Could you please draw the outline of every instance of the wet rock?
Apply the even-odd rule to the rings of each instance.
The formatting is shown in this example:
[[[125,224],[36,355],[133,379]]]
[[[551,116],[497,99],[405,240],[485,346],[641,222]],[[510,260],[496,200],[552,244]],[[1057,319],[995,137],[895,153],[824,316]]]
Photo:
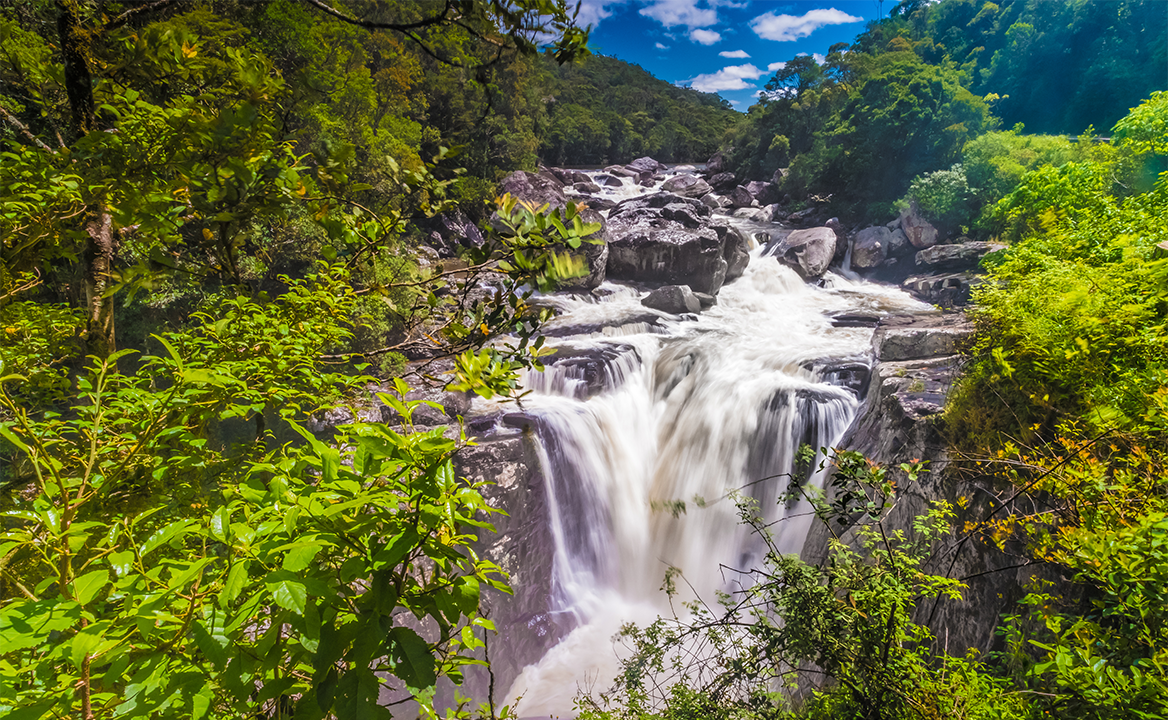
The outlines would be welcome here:
[[[697,172],[697,168],[695,166],[688,164],[682,164],[673,167],[672,172],[676,174],[687,173],[693,174]]]
[[[505,177],[500,183],[500,188],[502,192],[533,203],[537,206],[547,204],[554,208],[563,208],[566,202],[562,189],[562,184],[551,175],[539,175],[523,171],[516,171]]]
[[[593,182],[590,181],[586,182],[575,182],[572,187],[578,192],[586,194],[592,194],[601,192],[601,186]]]
[[[793,212],[787,215],[786,222],[796,225],[805,225],[814,222],[819,218],[823,217],[824,213],[821,207],[812,206],[799,211]]]
[[[697,313],[701,311],[701,302],[687,285],[666,285],[652,291],[645,297],[641,299],[641,304],[647,307],[676,315],[684,313]]]
[[[878,326],[880,321],[880,317],[873,315],[849,314],[840,314],[832,317],[832,326],[839,328],[862,327],[869,327],[874,328]]]
[[[610,174],[599,174],[595,176],[594,181],[602,187],[620,187],[624,185],[623,180]]]
[[[723,257],[727,264],[725,282],[729,282],[738,278],[743,274],[750,260],[749,243],[744,234],[736,227],[729,225],[719,223],[710,225],[718,234],[723,243]]]
[[[425,236],[425,242],[437,251],[438,258],[455,258],[461,249],[481,247],[484,241],[481,231],[461,210],[450,213],[444,213],[422,221],[418,224]]]
[[[716,231],[708,226],[690,230],[677,223],[663,219],[641,219],[630,222],[622,218],[610,219],[610,238],[607,274],[614,279],[656,283],[687,284],[694,290],[714,294],[720,289],[726,277],[727,263],[723,256],[723,244]]]
[[[699,198],[711,191],[711,186],[704,180],[693,175],[687,174],[681,174],[667,179],[662,186],[662,191],[673,192],[686,197]]]
[[[561,389],[580,400],[585,400],[607,391],[614,390],[624,377],[622,373],[613,371],[614,365],[622,361],[640,362],[639,353],[634,346],[616,342],[601,342],[577,346],[570,343],[556,347],[553,354],[544,360],[546,376],[550,375],[563,384]]]
[[[661,316],[657,313],[647,310],[635,313],[630,313],[605,319],[599,322],[582,324],[564,324],[554,321],[545,325],[541,329],[541,334],[548,337],[559,338],[584,335],[605,334],[607,330],[633,326],[637,327],[641,332],[658,333],[665,333],[665,328],[661,323]]]
[[[883,226],[876,226],[863,229],[855,237],[852,242],[851,265],[853,269],[862,270],[870,269],[879,266],[886,259],[891,243],[892,232]]]
[[[900,257],[909,253],[914,250],[903,230],[899,228],[899,221],[897,221],[897,227],[890,232],[887,257]]]
[[[905,209],[900,216],[901,227],[912,246],[919,250],[925,249],[936,245],[939,240],[939,231],[921,215],[915,201],[910,203],[910,207]]]
[[[876,356],[882,362],[915,360],[953,355],[957,353],[959,345],[973,335],[973,327],[963,314],[950,314],[933,316],[900,326],[890,325],[879,328],[873,338],[873,345]]]
[[[781,246],[772,250],[781,261],[790,266],[805,279],[818,278],[826,271],[834,255],[837,241],[836,233],[832,229],[824,227],[792,231],[782,242]]]
[[[760,223],[769,223],[773,221],[777,205],[768,205],[768,206],[757,208],[739,208],[733,211],[733,217]]]
[[[695,206],[683,203],[672,203],[660,209],[661,217],[678,223],[687,228],[694,229],[702,226],[707,220],[709,212],[703,212],[705,206]]]
[[[692,293],[698,299],[701,309],[704,310],[709,308],[717,304],[717,300],[716,296],[705,293]]]
[[[953,273],[931,274],[909,277],[903,281],[902,287],[921,300],[945,308],[956,308],[969,304],[972,288],[981,283],[981,277],[974,273]]]
[[[713,193],[709,193],[701,197],[702,204],[712,209],[721,209],[723,198]]]

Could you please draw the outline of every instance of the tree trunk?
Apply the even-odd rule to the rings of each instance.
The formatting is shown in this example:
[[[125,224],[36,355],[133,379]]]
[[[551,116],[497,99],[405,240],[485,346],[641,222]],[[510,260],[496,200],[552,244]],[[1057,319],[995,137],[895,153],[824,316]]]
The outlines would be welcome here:
[[[111,273],[114,255],[114,234],[112,216],[99,196],[91,202],[85,226],[87,239],[84,251],[85,272],[84,283],[87,325],[87,353],[104,358],[115,352],[114,300],[111,291]],[[57,0],[58,26],[64,74],[64,84],[71,111],[71,129],[74,141],[96,130],[92,73],[90,65],[92,30],[82,26],[77,0]]]
[[[87,324],[87,353],[104,358],[115,352],[114,298],[110,286],[114,246],[112,216],[102,208],[86,222],[87,241],[85,252],[86,271],[84,280]]]

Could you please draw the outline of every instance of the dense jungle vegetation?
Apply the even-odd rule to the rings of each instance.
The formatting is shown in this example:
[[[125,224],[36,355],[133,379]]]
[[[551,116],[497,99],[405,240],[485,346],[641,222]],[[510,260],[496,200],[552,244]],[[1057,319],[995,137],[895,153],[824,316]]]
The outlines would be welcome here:
[[[483,587],[505,588],[503,572],[468,549],[491,515],[478,487],[455,475],[451,461],[467,438],[412,430],[407,357],[448,360],[450,387],[489,396],[513,391],[518,369],[539,365],[541,311],[528,297],[581,270],[569,255],[596,230],[568,212],[550,218],[506,202],[481,246],[444,265],[418,261],[416,225],[453,208],[484,220],[502,174],[538,163],[697,159],[722,146],[740,177],[767,177],[786,167],[782,187],[793,199],[832,194],[841,212],[881,219],[910,200],[941,227],[1010,244],[990,257],[972,314],[979,330],[943,421],[965,470],[1019,499],[969,526],[960,506],[938,506],[909,533],[885,535],[880,522],[901,484],[924,472],[919,465],[882,469],[841,453],[824,517],[859,518],[856,546],[839,545],[821,569],[773,552],[751,592],[697,612],[697,620],[629,631],[636,658],[608,700],[581,700],[583,716],[702,718],[1156,718],[1168,715],[1168,445],[1168,259],[1156,245],[1168,239],[1168,94],[1163,93],[1167,19],[1159,2],[906,0],[823,63],[795,57],[767,85],[772,94],[739,119],[716,97],[671,87],[609,57],[584,58],[587,35],[556,0],[393,0],[140,3],[13,0],[0,3],[0,708],[5,718],[379,718],[409,698],[431,717],[437,678],[458,680],[493,627],[478,611]],[[961,593],[960,582],[926,571],[926,558],[955,528],[979,541],[1020,548],[1061,583],[1035,586],[1003,626],[998,653],[953,657],[913,617],[922,602]],[[353,419],[324,439],[307,429],[326,410],[353,418],[375,382],[398,418],[390,425]],[[780,687],[795,671],[827,675],[828,689],[791,696]],[[714,650],[701,658],[673,652],[696,637]],[[451,713],[507,714],[502,707]],[[557,38],[543,53],[534,39]]]

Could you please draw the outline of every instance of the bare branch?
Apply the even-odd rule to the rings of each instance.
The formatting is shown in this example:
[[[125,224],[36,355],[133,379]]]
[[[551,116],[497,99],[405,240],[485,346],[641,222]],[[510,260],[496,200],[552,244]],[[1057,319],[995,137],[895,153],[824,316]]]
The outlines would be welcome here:
[[[10,125],[11,125],[22,135],[38,147],[53,154],[57,154],[54,150],[38,138],[29,130],[29,128],[2,106],[0,106],[0,113]]]
[[[182,0],[156,0],[127,10],[106,24],[104,28],[107,31],[119,28],[124,25],[135,17],[182,2]]]

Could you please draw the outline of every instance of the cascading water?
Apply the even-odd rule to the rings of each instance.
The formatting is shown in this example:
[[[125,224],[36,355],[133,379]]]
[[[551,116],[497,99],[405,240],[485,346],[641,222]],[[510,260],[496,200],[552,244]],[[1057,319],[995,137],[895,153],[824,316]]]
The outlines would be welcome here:
[[[856,390],[841,383],[839,368],[869,365],[872,328],[833,327],[832,316],[923,310],[924,306],[895,289],[829,275],[822,288],[808,285],[792,270],[756,252],[743,277],[722,288],[716,305],[697,316],[679,318],[644,308],[635,289],[608,283],[594,296],[554,296],[547,299],[561,312],[548,331],[563,335],[556,343],[561,361],[527,377],[523,412],[531,419],[540,443],[555,554],[553,607],[576,627],[538,662],[526,668],[512,685],[508,699],[522,716],[571,715],[574,696],[582,689],[605,689],[620,666],[611,639],[624,622],[649,622],[670,609],[661,585],[669,567],[682,571],[686,593],[709,599],[719,590],[732,591],[738,578],[735,572],[757,566],[761,549],[740,526],[735,495],[753,498],[774,530],[781,551],[799,553],[813,518],[809,503],[779,497],[787,487],[798,446],[833,447],[850,424],[860,401]],[[803,482],[822,486],[824,472],[816,470]]]

